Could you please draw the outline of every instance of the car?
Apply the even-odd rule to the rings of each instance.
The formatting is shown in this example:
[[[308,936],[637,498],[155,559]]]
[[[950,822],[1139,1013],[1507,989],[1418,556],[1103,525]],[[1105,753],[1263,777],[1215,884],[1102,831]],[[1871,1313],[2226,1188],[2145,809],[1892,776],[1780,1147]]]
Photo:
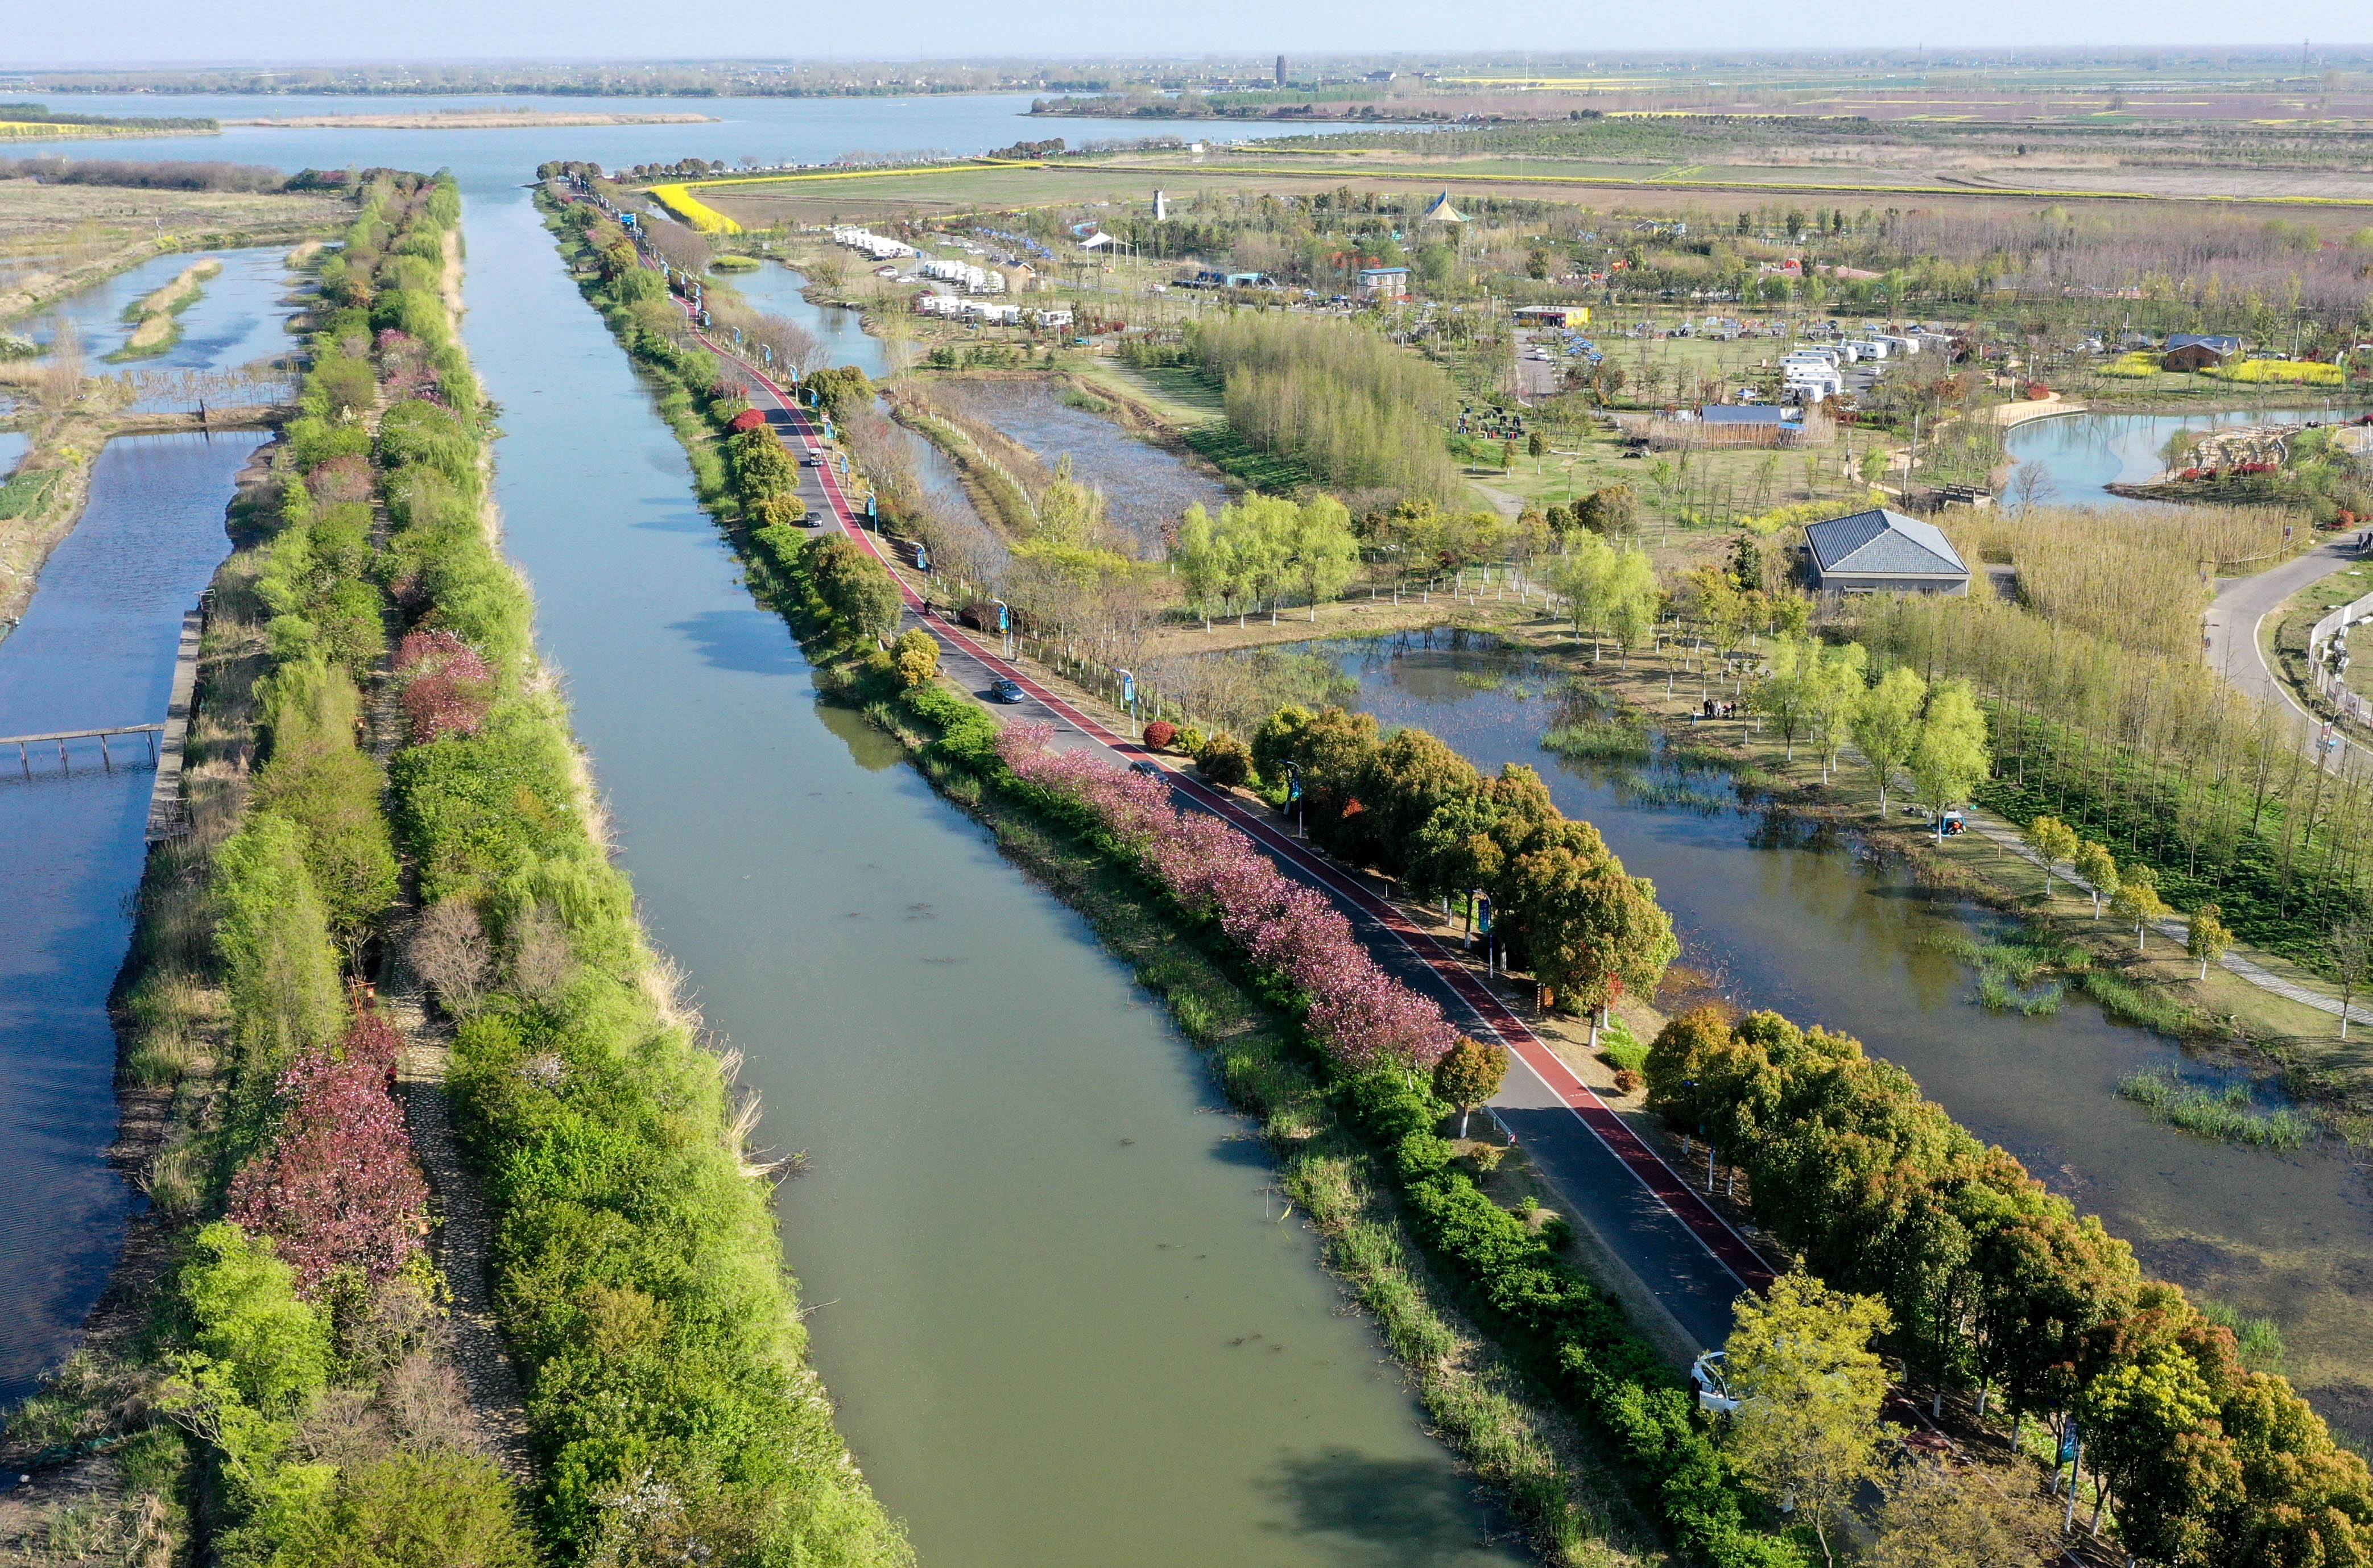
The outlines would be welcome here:
[[[820,451],[813,448],[810,448],[803,454],[801,460],[802,466],[811,467],[821,467],[824,463],[824,458]]]
[[[1697,1398],[1700,1409],[1710,1413],[1727,1414],[1738,1410],[1741,1401],[1731,1394],[1725,1376],[1726,1352],[1711,1350],[1701,1355],[1690,1369],[1690,1380],[1697,1389]]]
[[[1018,683],[1010,678],[999,677],[992,681],[990,691],[997,701],[1011,704],[1017,704],[1025,700],[1025,693]]]
[[[1160,765],[1147,758],[1140,758],[1128,764],[1128,772],[1151,777],[1161,777],[1164,771]]]

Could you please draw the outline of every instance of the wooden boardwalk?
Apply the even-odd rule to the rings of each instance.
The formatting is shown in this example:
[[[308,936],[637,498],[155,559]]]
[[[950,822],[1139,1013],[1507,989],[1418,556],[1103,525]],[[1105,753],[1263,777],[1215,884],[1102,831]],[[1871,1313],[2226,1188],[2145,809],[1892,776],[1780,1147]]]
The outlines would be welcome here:
[[[128,766],[146,761],[156,766],[146,837],[150,843],[188,831],[187,814],[181,795],[181,774],[205,616],[204,605],[184,613],[166,719],[162,721],[0,737],[0,755],[11,744],[18,749],[20,768],[29,779],[34,748],[56,749],[61,768],[71,767],[68,742],[98,740],[104,766],[111,773],[115,760],[108,743],[112,738],[138,736],[145,742],[141,754],[129,760]]]

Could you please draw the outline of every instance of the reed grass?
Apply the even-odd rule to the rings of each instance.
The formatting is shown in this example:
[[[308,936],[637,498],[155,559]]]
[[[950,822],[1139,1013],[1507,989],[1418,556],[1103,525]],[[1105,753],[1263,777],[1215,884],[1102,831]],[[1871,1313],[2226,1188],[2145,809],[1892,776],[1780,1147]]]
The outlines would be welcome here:
[[[2250,1086],[2239,1082],[2217,1091],[2189,1082],[2171,1069],[2159,1068],[2131,1074],[2120,1082],[2119,1094],[2148,1110],[2154,1119],[2215,1141],[2280,1150],[2303,1148],[2312,1130],[2310,1122],[2285,1106],[2267,1113],[2254,1110]]]
[[[2285,551],[2285,526],[2296,542],[2312,537],[2300,514],[2274,507],[2188,507],[2130,512],[2061,507],[1973,510],[1950,514],[1944,527],[1965,559],[2013,565],[2022,600],[2050,618],[2146,652],[2196,655],[2201,619],[2212,594],[2207,578],[2243,565],[2266,565]]]

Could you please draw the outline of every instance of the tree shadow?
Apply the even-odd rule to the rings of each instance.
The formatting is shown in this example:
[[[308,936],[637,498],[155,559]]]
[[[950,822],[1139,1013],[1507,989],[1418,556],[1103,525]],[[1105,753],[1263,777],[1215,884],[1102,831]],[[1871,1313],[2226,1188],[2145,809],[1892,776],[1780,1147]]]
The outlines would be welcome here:
[[[791,676],[804,673],[806,666],[780,617],[755,609],[706,612],[689,620],[674,623],[669,629],[686,635],[697,648],[704,661],[716,668],[770,676]]]
[[[1515,1561],[1486,1544],[1490,1522],[1474,1502],[1467,1485],[1446,1463],[1376,1458],[1337,1446],[1314,1455],[1289,1457],[1266,1487],[1284,1498],[1293,1509],[1292,1528],[1312,1539],[1307,1544],[1337,1560],[1381,1568],[1438,1568],[1446,1563]]]

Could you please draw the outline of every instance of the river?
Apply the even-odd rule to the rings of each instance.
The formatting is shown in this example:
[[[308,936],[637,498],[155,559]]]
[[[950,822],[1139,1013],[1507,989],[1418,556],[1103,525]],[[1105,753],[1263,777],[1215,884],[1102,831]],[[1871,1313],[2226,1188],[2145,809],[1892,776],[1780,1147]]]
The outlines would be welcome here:
[[[142,741],[114,740],[112,769],[96,743],[75,742],[63,766],[54,749],[37,749],[22,763],[11,746],[0,769],[0,1408],[14,1402],[64,1350],[105,1280],[133,1197],[102,1157],[115,1132],[114,1037],[105,1004],[130,941],[129,902],[145,867],[144,830],[154,776]],[[146,436],[112,441],[97,461],[84,519],[53,554],[22,624],[0,644],[0,735],[158,721],[165,715],[181,620],[230,548],[223,521],[235,476],[262,436]]]
[[[141,156],[455,169],[465,193],[470,345],[507,434],[497,453],[507,541],[538,591],[540,640],[566,683],[654,936],[688,971],[711,1027],[746,1053],[745,1080],[766,1095],[765,1141],[810,1154],[812,1172],[780,1189],[786,1251],[803,1282],[815,1357],[860,1463],[928,1561],[972,1564],[1480,1564],[1520,1560],[1482,1539],[1490,1524],[1364,1321],[1348,1314],[1298,1223],[1280,1223],[1268,1162],[1215,1095],[1199,1059],[1078,918],[1024,879],[855,716],[820,706],[797,644],[750,600],[712,524],[693,506],[685,460],[602,325],[567,281],[523,188],[540,159],[584,156],[616,163],[695,156],[815,159],[863,146],[994,147],[1029,131],[1013,99],[703,101],[730,124],[473,132],[251,131],[142,143]],[[52,1223],[52,1254],[93,1279],[111,1246],[111,1222]],[[175,100],[181,113],[273,112],[291,100]],[[1137,135],[1139,125],[1066,123],[1066,135]]]
[[[2295,1379],[2328,1418],[2360,1438],[2373,1433],[2373,1201],[2354,1162],[2317,1149],[2288,1154],[2210,1143],[2155,1122],[2114,1092],[2125,1074],[2163,1066],[2211,1084],[2225,1078],[2153,1034],[2108,1022],[2091,1001],[2071,995],[2056,1018],[1991,1012],[1979,1004],[1969,967],[1934,944],[1935,937],[1982,932],[1999,922],[1984,910],[1918,888],[1901,872],[1874,873],[1839,844],[1764,813],[1741,810],[1722,775],[1635,774],[1563,759],[1542,749],[1538,738],[1560,717],[1561,677],[1493,640],[1442,632],[1309,645],[1359,682],[1358,705],[1385,723],[1428,729],[1487,772],[1512,761],[1537,766],[1567,815],[1593,823],[1632,873],[1652,878],[1683,943],[1682,962],[1735,1001],[1847,1032],[1904,1067],[1966,1128],[2017,1155],[2031,1172],[2134,1245],[2147,1272],[2282,1324]]]

